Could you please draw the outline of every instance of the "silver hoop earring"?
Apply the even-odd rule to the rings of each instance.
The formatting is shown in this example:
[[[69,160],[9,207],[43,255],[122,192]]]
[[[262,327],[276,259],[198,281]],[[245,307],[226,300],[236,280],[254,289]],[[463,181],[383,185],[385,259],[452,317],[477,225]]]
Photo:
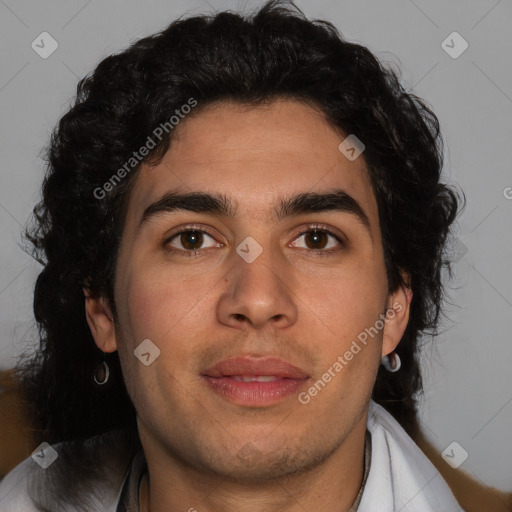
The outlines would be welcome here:
[[[104,385],[109,381],[110,370],[107,362],[102,360],[96,367],[93,374],[93,378],[95,383],[100,386]]]
[[[389,354],[382,357],[381,359],[381,363],[385,368],[389,372],[394,373],[398,371],[401,367],[401,360],[398,354],[394,351]]]

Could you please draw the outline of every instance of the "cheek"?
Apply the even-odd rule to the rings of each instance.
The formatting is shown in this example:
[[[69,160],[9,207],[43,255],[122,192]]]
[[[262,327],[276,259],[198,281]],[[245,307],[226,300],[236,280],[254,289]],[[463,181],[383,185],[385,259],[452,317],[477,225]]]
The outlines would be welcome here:
[[[126,292],[127,303],[128,325],[130,325],[131,335],[135,340],[148,338],[154,340],[157,344],[162,338],[163,333],[169,330],[178,320],[182,316],[183,302],[179,300],[179,287],[165,285],[161,282],[141,280],[134,280]]]
[[[204,318],[204,309],[208,301],[208,291],[213,289],[216,281],[205,273],[191,277],[184,277],[183,272],[167,268],[160,271],[151,269],[135,274],[126,287],[125,300],[128,324],[131,331],[130,335],[132,339],[141,340],[147,338],[154,340],[157,345],[162,345],[161,349],[168,345],[168,340],[172,339],[178,332],[182,333],[192,322],[197,329],[197,318]]]
[[[132,317],[137,319],[137,323],[147,328],[159,325],[157,321],[164,313],[170,295],[172,299],[172,287],[164,286],[158,283],[152,283],[136,282],[133,287],[129,292],[129,303],[130,313]],[[175,309],[168,310],[169,318],[175,310]]]
[[[122,329],[119,353],[125,382],[129,393],[140,416],[144,418],[150,418],[155,402],[159,400],[163,388],[161,380],[169,381],[171,368],[168,361],[177,361],[177,344],[171,341],[178,336],[179,322],[186,314],[186,305],[182,299],[183,293],[179,286],[168,285],[166,279],[156,279],[150,276],[148,272],[140,272],[125,281],[123,292],[123,314],[120,318]],[[135,356],[134,351],[147,338],[160,350],[157,357],[147,366]],[[155,354],[149,345],[150,359]]]
[[[365,329],[375,324],[384,310],[386,299],[386,280],[382,278],[382,272],[376,267],[354,259],[350,265],[346,265],[338,269],[334,268],[329,269],[329,276],[316,276],[315,280],[305,276],[296,295],[302,298],[307,307],[306,312],[318,320],[313,323],[318,324],[327,337],[333,340],[334,349],[339,349],[350,343]]]

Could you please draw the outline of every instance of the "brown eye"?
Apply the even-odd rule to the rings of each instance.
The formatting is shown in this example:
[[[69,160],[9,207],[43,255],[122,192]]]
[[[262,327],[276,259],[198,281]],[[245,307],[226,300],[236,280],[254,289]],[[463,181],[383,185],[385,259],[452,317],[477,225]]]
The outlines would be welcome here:
[[[328,239],[327,233],[320,231],[315,230],[308,232],[305,236],[305,241],[308,248],[313,249],[323,249],[327,243]]]
[[[332,252],[333,249],[336,250],[336,246],[340,246],[337,248],[342,248],[343,244],[339,238],[328,230],[315,228],[316,229],[311,229],[300,234],[299,236],[291,245],[295,247],[302,247],[311,251],[328,252]],[[303,243],[306,246],[297,244],[296,242],[302,238],[304,240]]]
[[[199,249],[203,241],[203,237],[201,232],[197,231],[188,231],[180,234],[179,240],[184,248],[190,250],[195,250]]]
[[[184,253],[189,252],[198,251],[202,249],[214,247],[216,246],[216,242],[211,235],[201,230],[193,229],[187,229],[189,230],[184,230],[175,234],[166,241],[165,244],[170,246],[171,250]],[[204,246],[204,245],[209,239],[211,240],[210,245]]]

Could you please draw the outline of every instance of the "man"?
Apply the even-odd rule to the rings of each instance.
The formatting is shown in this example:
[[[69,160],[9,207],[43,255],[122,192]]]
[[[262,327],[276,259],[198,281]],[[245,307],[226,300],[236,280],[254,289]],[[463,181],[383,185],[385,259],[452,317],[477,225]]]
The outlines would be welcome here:
[[[394,73],[385,70],[365,47],[345,42],[328,22],[308,22],[294,6],[271,1],[250,19],[231,13],[181,20],[100,63],[92,76],[80,82],[76,104],[61,120],[49,148],[49,167],[33,230],[27,233],[45,267],[36,283],[34,309],[42,334],[40,354],[22,368],[25,392],[36,408],[41,447],[7,476],[0,488],[0,510],[215,511],[461,511],[443,478],[404,431],[413,429],[421,381],[416,348],[421,332],[435,328],[441,307],[443,248],[458,207],[456,194],[440,182],[442,150],[437,119],[421,100],[405,92]]]

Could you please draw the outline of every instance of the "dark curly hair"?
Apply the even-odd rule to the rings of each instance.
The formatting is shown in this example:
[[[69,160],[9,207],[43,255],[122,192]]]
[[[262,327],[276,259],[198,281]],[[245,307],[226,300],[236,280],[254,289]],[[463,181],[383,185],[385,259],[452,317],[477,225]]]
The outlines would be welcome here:
[[[399,372],[392,374],[379,368],[372,398],[387,409],[409,432],[415,423],[417,398],[422,389],[418,355],[422,335],[436,335],[444,296],[442,270],[451,266],[445,249],[450,227],[457,216],[460,197],[456,190],[440,182],[443,149],[438,119],[425,102],[404,88],[397,73],[384,67],[366,47],[345,41],[334,26],[326,21],[308,20],[292,2],[269,1],[250,17],[228,12],[175,20],[163,31],[137,41],[128,48],[101,61],[92,74],[78,82],[76,100],[54,130],[45,157],[47,168],[41,200],[34,209],[34,222],[25,232],[33,256],[44,265],[35,285],[34,310],[41,342],[36,354],[19,363],[23,389],[34,410],[36,434],[49,443],[81,439],[116,430],[136,431],[135,411],[125,387],[117,353],[106,355],[112,374],[108,385],[99,388],[92,380],[93,370],[104,357],[95,344],[85,317],[83,286],[95,297],[106,296],[115,314],[114,280],[116,261],[128,200],[140,163],[100,200],[95,193],[143,146],[153,131],[193,97],[198,105],[190,115],[197,115],[205,106],[225,99],[255,106],[279,98],[295,99],[317,106],[341,133],[354,134],[365,143],[364,157],[378,206],[389,292],[408,284],[413,292],[409,323],[397,350],[403,364]],[[173,131],[169,130],[141,162],[158,163],[171,143]],[[401,270],[410,274],[410,283],[404,283]]]

